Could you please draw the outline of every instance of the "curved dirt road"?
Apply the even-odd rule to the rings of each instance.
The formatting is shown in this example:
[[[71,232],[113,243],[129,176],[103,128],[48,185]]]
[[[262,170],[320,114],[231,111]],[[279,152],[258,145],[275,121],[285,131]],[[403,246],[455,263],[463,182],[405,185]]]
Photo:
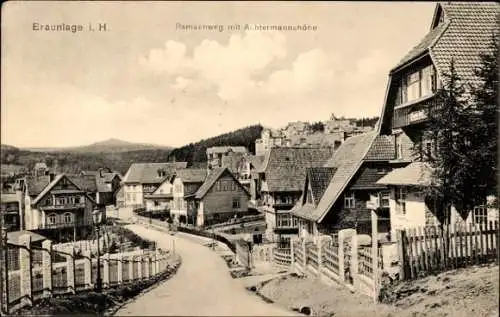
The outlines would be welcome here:
[[[123,307],[114,316],[162,315],[218,316],[298,316],[295,313],[265,302],[259,298],[247,292],[241,283],[231,277],[224,260],[208,248],[178,234],[174,236],[137,225],[129,225],[128,228],[148,239],[155,240],[160,248],[171,249],[173,240],[175,240],[175,251],[182,256],[182,264],[178,271],[172,278]]]

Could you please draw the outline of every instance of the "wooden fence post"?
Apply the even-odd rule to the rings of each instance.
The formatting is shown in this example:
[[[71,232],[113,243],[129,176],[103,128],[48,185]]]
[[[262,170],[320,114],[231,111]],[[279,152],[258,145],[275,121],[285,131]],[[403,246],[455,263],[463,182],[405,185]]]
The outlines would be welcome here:
[[[102,261],[103,259],[103,277],[102,284],[103,282],[103,287],[109,287],[110,285],[110,255],[111,254],[107,253],[103,256]]]
[[[133,257],[129,257],[131,256],[127,257],[127,262],[129,273],[129,281],[133,281],[136,277],[134,277],[134,261]]]
[[[307,264],[307,251],[305,238],[302,242],[303,259],[303,271],[306,272]]]
[[[85,259],[84,266],[84,281],[86,289],[91,287],[93,283],[92,278],[92,264],[91,251],[92,250],[88,249],[85,251],[83,251],[83,255]]]
[[[42,262],[43,296],[46,297],[50,297],[52,294],[52,260],[51,256],[52,252],[52,240],[44,240],[42,243],[43,252],[42,255]]]
[[[143,278],[143,274],[142,263],[143,259],[142,261],[142,256],[138,256],[138,260],[136,260],[137,262],[138,270],[137,274],[138,273],[136,278],[140,280],[141,279]]]
[[[374,285],[373,294],[373,299],[375,303],[378,302],[379,282],[379,267],[378,238],[378,218],[377,214],[375,210],[371,210],[371,215],[372,237],[371,241],[372,243],[372,251],[371,258],[372,256],[373,287]]]
[[[120,284],[123,282],[123,255],[121,252],[117,261],[117,283]]]
[[[400,267],[400,279],[405,281],[408,277],[406,273],[407,269],[407,267],[406,262],[407,264],[406,255],[406,232],[403,230],[397,230],[396,232],[398,248],[398,255]]]
[[[338,240],[338,262],[339,272],[338,272],[340,281],[344,281],[345,279],[345,264],[344,245],[344,241],[345,237],[344,236],[340,231],[337,236]]]
[[[68,289],[70,293],[74,294],[76,292],[75,285],[75,252],[74,247],[70,247],[67,253],[67,254],[64,255],[66,259],[66,263],[67,285],[67,289]]]
[[[321,237],[320,236],[318,240],[317,251],[318,271],[318,276],[321,278],[323,274],[322,273],[322,257],[323,259],[322,250],[323,242]]]
[[[20,278],[20,288],[21,302],[21,306],[32,306],[32,292],[31,269],[31,236],[27,234],[19,236],[19,243],[21,246],[19,249]]]
[[[351,245],[351,277],[354,278],[359,274],[358,264],[358,236],[357,232],[352,236]]]

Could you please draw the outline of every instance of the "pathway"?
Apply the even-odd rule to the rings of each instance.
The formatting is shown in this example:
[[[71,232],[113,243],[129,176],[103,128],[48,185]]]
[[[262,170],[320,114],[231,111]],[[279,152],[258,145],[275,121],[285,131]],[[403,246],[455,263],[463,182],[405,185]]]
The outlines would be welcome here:
[[[182,264],[178,271],[172,278],[123,307],[117,312],[116,316],[160,315],[221,316],[297,316],[297,314],[286,310],[278,306],[266,303],[258,297],[248,292],[241,281],[232,278],[223,259],[208,248],[200,244],[205,240],[179,233],[174,236],[137,225],[129,225],[127,227],[145,238],[157,241],[159,248],[171,249],[175,243],[175,251],[182,256]]]

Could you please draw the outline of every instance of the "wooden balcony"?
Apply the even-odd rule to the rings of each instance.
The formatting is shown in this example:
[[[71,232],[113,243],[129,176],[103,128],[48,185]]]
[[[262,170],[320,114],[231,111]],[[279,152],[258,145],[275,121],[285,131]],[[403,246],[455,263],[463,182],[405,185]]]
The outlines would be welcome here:
[[[412,125],[418,124],[427,121],[428,117],[428,111],[431,110],[431,111],[435,110],[437,105],[436,98],[430,97],[411,104],[398,106],[394,108],[393,119],[392,125],[394,129],[399,128],[403,128]]]
[[[51,223],[47,222],[43,225],[41,229],[52,229],[67,228],[80,227],[91,226],[92,224],[92,220],[86,220],[88,221],[80,220],[76,220],[78,221],[64,222],[59,222]]]
[[[69,204],[47,205],[42,207],[43,210],[48,211],[55,211],[70,210],[83,209],[86,207],[86,203],[67,203]]]

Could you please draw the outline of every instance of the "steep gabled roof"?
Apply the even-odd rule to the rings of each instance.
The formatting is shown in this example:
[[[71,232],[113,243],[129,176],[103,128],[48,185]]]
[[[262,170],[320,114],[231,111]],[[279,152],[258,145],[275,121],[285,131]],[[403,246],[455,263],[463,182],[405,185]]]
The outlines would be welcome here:
[[[95,176],[91,175],[67,175],[68,179],[83,191],[87,192],[91,192],[93,193],[97,192],[97,187],[96,180]]]
[[[176,171],[175,172],[171,179],[172,180],[176,178],[180,178],[184,183],[200,183],[204,182],[207,176],[207,170],[205,169],[199,169],[187,168],[185,169],[180,169]]]
[[[330,147],[317,148],[301,147],[277,147],[270,149],[267,153],[261,170],[265,175],[265,179],[268,191],[272,192],[297,191],[301,191],[305,180],[307,168],[323,166],[332,155],[334,150]]]
[[[368,152],[364,158],[365,161],[392,160],[396,158],[395,143],[394,136],[390,135],[378,135],[373,142]]]
[[[363,163],[364,158],[370,149],[378,133],[374,131],[368,133],[355,136],[348,138],[337,150],[329,161],[325,165],[325,167],[331,167],[337,169],[331,178],[329,184],[321,198],[316,208],[311,211],[306,218],[308,219],[320,222],[329,211]],[[295,215],[300,216],[300,212]]]
[[[230,171],[226,168],[217,168],[212,170],[211,170],[204,182],[196,192],[194,195],[196,199],[202,199],[214,185],[218,179],[219,179],[225,174],[227,174],[231,176],[234,180],[243,190],[247,195],[250,195],[247,190],[243,187]]]
[[[450,24],[439,39],[437,40],[431,48],[431,56],[436,66],[440,73],[448,71],[451,58],[454,59],[457,75],[463,80],[468,82],[477,80],[473,70],[481,65],[479,54],[488,51],[492,38],[493,32],[498,33],[500,6],[497,2],[470,2],[449,2],[437,4],[442,7],[444,15],[444,20]]]
[[[121,182],[126,183],[151,184],[158,184],[162,183],[164,179],[170,177],[174,170],[187,168],[187,162],[169,162],[167,163],[136,163],[132,164]],[[159,170],[165,171],[165,176],[160,176]]]
[[[33,199],[32,205],[36,205],[40,200],[44,198],[45,195],[49,193],[54,186],[59,183],[62,179],[66,179],[76,187],[82,191],[86,193],[88,192],[92,192],[92,190],[88,190],[85,186],[92,186],[88,180],[83,180],[79,179],[76,177],[68,177],[68,176],[64,174],[60,174],[56,176],[54,180],[47,185],[37,196],[34,200]],[[95,202],[91,197],[87,195],[87,199],[88,198],[93,202]],[[79,184],[76,183],[75,180],[82,182]],[[94,184],[94,189],[95,187],[95,182]]]
[[[50,184],[50,177],[49,175],[46,175],[42,176],[37,176],[39,177],[30,176],[26,177],[27,193],[30,197],[35,197],[39,195],[44,189],[44,188]]]
[[[412,49],[403,58],[393,69],[393,71],[410,62],[424,53],[429,52],[436,68],[441,75],[449,70],[450,60],[454,59],[457,75],[466,82],[477,81],[473,70],[481,65],[479,53],[487,51],[492,39],[493,32],[498,32],[500,5],[495,2],[448,2],[437,4],[430,32]],[[437,23],[443,18],[443,23]]]
[[[317,205],[324,193],[329,184],[331,179],[336,171],[336,168],[330,167],[314,167],[307,169],[307,180],[311,186],[312,194],[314,200],[314,204]]]
[[[397,70],[397,69],[411,61],[425,53],[429,51],[429,50],[435,42],[443,33],[446,29],[450,23],[440,23],[437,27],[433,29],[414,47],[409,51],[391,71],[391,72]]]

